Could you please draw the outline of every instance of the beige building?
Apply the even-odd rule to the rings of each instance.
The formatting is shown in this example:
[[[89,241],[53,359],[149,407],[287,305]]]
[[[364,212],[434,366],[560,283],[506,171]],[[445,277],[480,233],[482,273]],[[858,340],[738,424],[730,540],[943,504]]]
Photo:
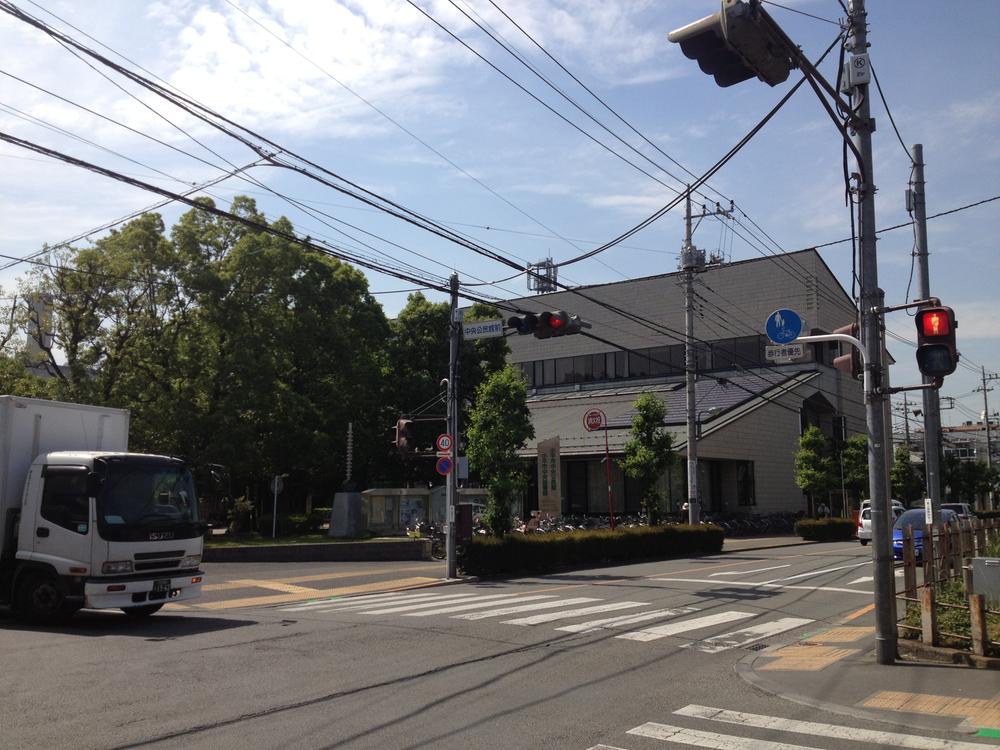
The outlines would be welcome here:
[[[704,513],[734,515],[806,510],[806,499],[793,481],[794,456],[803,427],[816,423],[830,438],[865,430],[861,385],[831,366],[839,351],[837,344],[801,345],[801,351],[774,348],[763,334],[765,320],[776,308],[792,308],[804,319],[804,333],[829,332],[854,320],[854,305],[817,252],[811,250],[727,264],[710,265],[696,279],[697,416],[701,434],[698,444],[700,494]],[[509,335],[510,361],[522,369],[529,384],[529,402],[538,442],[559,438],[558,473],[547,455],[544,492],[557,492],[563,513],[607,513],[609,504],[604,445],[612,457],[611,495],[615,512],[638,512],[640,498],[617,464],[629,435],[633,404],[640,394],[653,393],[667,404],[666,426],[671,430],[679,459],[661,480],[672,511],[677,511],[686,499],[686,415],[684,377],[684,286],[680,272],[511,300],[520,309],[528,311],[566,310],[592,325],[582,334],[540,340],[530,336]],[[590,409],[600,409],[607,417],[608,430],[588,431],[583,418]],[[524,512],[538,508],[539,488],[536,480],[526,496]],[[526,459],[538,456],[536,444],[522,451]]]

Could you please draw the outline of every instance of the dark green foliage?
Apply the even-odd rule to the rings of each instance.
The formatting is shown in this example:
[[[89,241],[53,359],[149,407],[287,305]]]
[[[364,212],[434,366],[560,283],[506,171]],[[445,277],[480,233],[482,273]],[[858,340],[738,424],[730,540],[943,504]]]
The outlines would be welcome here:
[[[651,525],[659,525],[662,515],[662,495],[657,488],[657,483],[674,459],[671,434],[664,426],[666,406],[658,397],[647,393],[639,397],[634,404],[635,413],[629,438],[624,447],[625,458],[619,462],[624,473],[637,484],[643,508]]]
[[[839,541],[853,539],[856,533],[856,525],[853,520],[842,518],[826,518],[824,519],[803,519],[795,523],[794,533],[807,541]]]
[[[560,567],[628,562],[645,559],[662,559],[699,554],[714,554],[721,550],[725,538],[722,529],[713,525],[673,525],[665,526],[585,531],[532,535],[510,534],[501,538],[479,536],[460,549],[458,565],[466,575],[495,576],[524,572],[532,573],[549,571]]]

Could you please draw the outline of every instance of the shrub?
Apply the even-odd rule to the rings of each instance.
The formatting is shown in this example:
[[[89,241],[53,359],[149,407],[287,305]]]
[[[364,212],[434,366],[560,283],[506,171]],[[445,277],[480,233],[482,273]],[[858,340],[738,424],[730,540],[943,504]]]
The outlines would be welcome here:
[[[530,535],[510,534],[502,538],[476,536],[459,550],[458,564],[465,574],[487,577],[522,572],[542,572],[561,567],[650,559],[659,559],[720,552],[724,539],[723,529],[713,525],[674,525],[668,526],[625,528],[614,531],[600,530]]]
[[[856,532],[856,525],[853,520],[842,518],[826,518],[824,519],[803,519],[796,522],[794,528],[794,533],[805,540],[812,541],[840,541],[853,539]]]
[[[243,534],[251,532],[255,507],[253,502],[248,500],[244,497],[240,497],[235,500],[228,514],[229,532],[236,534]]]

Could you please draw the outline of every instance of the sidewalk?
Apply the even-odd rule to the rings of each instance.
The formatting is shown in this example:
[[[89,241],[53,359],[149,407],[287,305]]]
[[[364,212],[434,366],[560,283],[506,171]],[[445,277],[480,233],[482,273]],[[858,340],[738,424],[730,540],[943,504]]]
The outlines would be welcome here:
[[[758,688],[787,700],[856,718],[865,718],[918,729],[967,732],[975,736],[993,738],[1000,744],[1000,670],[900,659],[894,665],[880,665],[875,662],[874,606],[870,605],[850,615],[839,625],[823,627],[806,634],[796,644],[763,650],[744,659],[737,667],[738,674]]]

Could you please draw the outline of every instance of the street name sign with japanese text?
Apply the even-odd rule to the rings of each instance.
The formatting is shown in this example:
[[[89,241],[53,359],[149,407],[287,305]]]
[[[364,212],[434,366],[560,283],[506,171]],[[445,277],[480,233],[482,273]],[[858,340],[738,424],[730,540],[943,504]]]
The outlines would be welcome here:
[[[805,353],[805,348],[803,344],[788,344],[786,345],[767,345],[765,349],[765,357],[768,361],[779,362],[788,362],[803,357]]]
[[[504,320],[496,319],[462,323],[463,338],[468,339],[476,339],[496,337],[502,336],[504,332]]]

